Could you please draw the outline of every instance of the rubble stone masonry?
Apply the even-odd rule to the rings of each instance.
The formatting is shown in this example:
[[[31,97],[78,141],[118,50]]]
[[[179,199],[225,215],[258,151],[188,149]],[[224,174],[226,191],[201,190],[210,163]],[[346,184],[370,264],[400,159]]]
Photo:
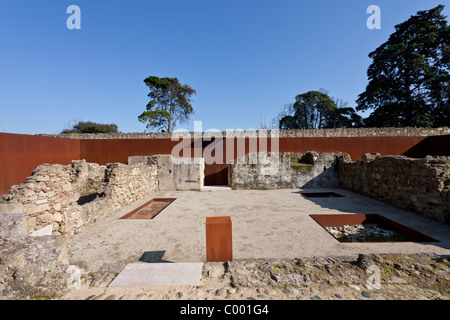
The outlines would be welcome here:
[[[400,128],[392,128],[342,128],[320,129],[279,130],[268,130],[263,132],[268,135],[277,134],[280,138],[287,137],[375,137],[398,136],[423,136],[446,135],[450,134],[450,127],[428,128],[414,128],[410,127]],[[141,133],[100,133],[96,134],[82,133],[56,134],[37,134],[40,136],[44,136],[86,140],[95,139],[170,139],[172,134],[166,133],[153,133],[155,132]],[[252,134],[257,137],[262,130],[254,130],[250,129],[243,131],[238,130],[235,132],[222,132],[223,137],[229,136],[234,137],[239,137],[245,135]],[[194,132],[189,133],[193,136]]]
[[[232,189],[269,189],[292,188],[333,188],[338,187],[339,183],[336,166],[340,158],[350,160],[350,155],[341,152],[325,153],[310,151],[305,153],[262,153],[246,154],[246,156],[233,161],[230,165],[230,182]]]
[[[8,194],[3,195],[0,202],[4,206],[3,211],[15,212],[19,211],[28,215],[28,232],[35,236],[47,235],[72,234],[77,232],[82,226],[93,222],[145,196],[155,192],[158,188],[157,174],[156,167],[150,167],[142,164],[128,165],[117,163],[112,163],[104,166],[93,163],[88,163],[84,160],[73,160],[70,165],[44,164],[37,167],[23,184],[12,186]],[[14,211],[9,210],[5,205],[14,206]]]
[[[378,154],[366,154],[359,160],[354,162],[342,160],[339,164],[339,178],[341,187],[391,204],[404,209],[415,211],[442,222],[450,223],[450,157],[443,157],[409,158],[402,156],[382,156]]]

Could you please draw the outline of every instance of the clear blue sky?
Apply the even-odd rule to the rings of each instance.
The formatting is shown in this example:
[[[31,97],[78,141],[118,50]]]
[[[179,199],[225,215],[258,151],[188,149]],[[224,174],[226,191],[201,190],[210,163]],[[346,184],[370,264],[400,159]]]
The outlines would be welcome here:
[[[143,81],[147,76],[174,77],[197,90],[193,103],[195,113],[188,123],[179,127],[193,131],[193,120],[203,121],[203,129],[257,129],[259,119],[271,120],[285,103],[292,102],[297,94],[322,88],[328,90],[331,96],[347,101],[351,107],[355,107],[355,101],[367,84],[366,72],[371,61],[367,55],[388,39],[396,24],[403,22],[418,11],[432,8],[448,1],[420,0],[319,0],[313,1],[291,0],[186,0],[179,1],[123,0],[28,0],[1,1],[0,6],[0,132],[35,134],[40,133],[58,133],[72,122],[81,120],[117,124],[121,132],[144,132],[145,126],[136,119],[146,108],[148,91]],[[366,27],[367,7],[373,4],[381,7],[381,30],[370,30]],[[66,27],[67,7],[74,4],[81,8],[81,30],[70,30]],[[446,16],[450,16],[450,2],[443,11]]]

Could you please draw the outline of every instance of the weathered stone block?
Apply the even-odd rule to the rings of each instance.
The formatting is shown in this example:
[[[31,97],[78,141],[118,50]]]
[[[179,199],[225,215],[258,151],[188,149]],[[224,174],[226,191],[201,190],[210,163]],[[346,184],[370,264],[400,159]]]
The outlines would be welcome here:
[[[350,159],[348,154],[338,152],[332,153],[321,153],[312,151],[305,153],[265,153],[247,154],[245,157],[237,159],[230,164],[230,173],[231,187],[234,189],[269,189],[292,188],[304,188],[337,187],[339,183],[337,172],[337,164],[339,158]]]

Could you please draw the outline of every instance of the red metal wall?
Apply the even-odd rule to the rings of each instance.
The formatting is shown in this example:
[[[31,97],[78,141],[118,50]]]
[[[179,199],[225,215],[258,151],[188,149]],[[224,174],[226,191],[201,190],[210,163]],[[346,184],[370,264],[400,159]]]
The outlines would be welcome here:
[[[405,152],[403,155],[414,158],[422,158],[428,155],[437,156],[450,156],[450,135],[441,135],[439,136],[429,136],[424,139]]]
[[[279,152],[306,152],[310,151],[325,152],[330,152],[339,151],[348,153],[354,161],[359,159],[366,153],[377,152],[383,155],[402,155],[408,152],[410,157],[424,157],[423,152],[418,153],[413,150],[416,145],[424,142],[427,137],[332,137],[328,138],[324,137],[308,137],[306,138],[279,138]],[[233,154],[226,154],[226,142],[224,138],[223,164],[217,164],[205,165],[205,185],[224,185],[228,184],[228,169],[227,161],[241,157],[250,152],[249,148],[250,144],[248,138],[240,138],[245,140],[245,153],[238,149],[238,139],[235,138],[233,144]],[[268,139],[266,148],[260,148],[258,141],[257,144],[257,151],[262,152],[272,150],[271,145],[271,139]],[[437,142],[432,150],[437,149],[437,145],[442,146]],[[434,154],[430,147],[427,154]],[[439,141],[443,141],[442,137]],[[422,147],[419,151],[423,151]]]
[[[321,137],[315,138],[280,138],[280,152],[305,152],[309,151],[328,152],[340,151],[348,153],[354,161],[360,158],[366,153],[378,152],[382,155],[402,155],[427,137],[335,137],[331,138]]]
[[[116,162],[127,163],[129,156],[137,156],[163,154],[171,154],[173,147],[178,144],[178,141],[172,141],[169,139],[99,139],[97,140],[80,140],[80,157],[88,162],[93,162],[103,165]]]
[[[348,153],[354,161],[361,158],[364,153],[377,152],[383,155],[402,155],[428,137],[333,137],[329,138],[323,137],[311,137],[309,138],[279,138],[279,152],[305,152],[309,151],[326,152],[342,151]],[[129,156],[143,155],[170,154],[172,150],[179,142],[168,139],[109,139],[107,140],[100,139],[96,140],[80,140],[80,157],[89,162],[93,162],[101,164],[116,162],[126,163]],[[223,142],[223,161],[227,160],[235,159],[242,156],[249,151],[249,139],[245,137],[245,150],[244,154],[238,153],[237,149],[238,143],[235,137],[234,142],[233,154],[226,154],[226,138]],[[271,140],[268,138],[267,149],[262,149],[258,148],[258,151],[264,151],[271,150]],[[194,152],[192,149],[191,153],[193,156]],[[205,146],[201,147],[204,151]]]
[[[80,141],[78,140],[27,135],[18,134],[0,133],[0,195],[7,193],[12,185],[19,184],[25,181],[27,177],[31,175],[33,170],[39,165],[45,163],[68,164],[73,160],[80,159]]]
[[[24,182],[36,167],[43,163],[55,163],[66,164],[75,159],[84,159],[89,162],[103,164],[116,162],[127,163],[129,156],[164,154],[171,154],[172,150],[180,142],[167,139],[114,139],[82,140],[46,137],[27,135],[0,133],[0,194],[6,193],[12,185]],[[353,160],[359,159],[364,153],[377,152],[383,155],[406,155],[410,157],[423,157],[428,154],[435,155],[450,155],[448,148],[449,136],[439,136],[435,137],[339,137],[279,138],[279,152],[305,152],[309,151],[328,152],[338,151],[347,152]],[[228,174],[226,160],[235,159],[242,156],[249,151],[249,139],[245,137],[245,151],[238,154],[237,149],[238,143],[235,137],[234,142],[233,154],[226,154],[226,150],[223,153],[223,164],[211,164],[205,166],[205,179],[208,184],[227,184]],[[267,149],[257,149],[263,151],[271,150],[271,140],[268,138]],[[187,138],[186,145],[192,145],[193,140]],[[227,142],[224,138],[223,147],[226,149]],[[192,148],[190,157],[196,152]],[[207,145],[202,144],[202,151]]]

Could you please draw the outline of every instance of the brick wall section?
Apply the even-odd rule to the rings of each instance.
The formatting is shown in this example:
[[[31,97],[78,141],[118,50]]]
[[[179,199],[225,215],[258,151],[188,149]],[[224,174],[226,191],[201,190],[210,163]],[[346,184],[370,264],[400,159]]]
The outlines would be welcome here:
[[[355,162],[341,161],[338,166],[339,170],[340,187],[389,203],[398,207],[418,212],[433,219],[450,224],[450,157],[428,157],[421,159],[408,158],[403,156],[381,156],[377,154],[366,154],[363,158]]]

